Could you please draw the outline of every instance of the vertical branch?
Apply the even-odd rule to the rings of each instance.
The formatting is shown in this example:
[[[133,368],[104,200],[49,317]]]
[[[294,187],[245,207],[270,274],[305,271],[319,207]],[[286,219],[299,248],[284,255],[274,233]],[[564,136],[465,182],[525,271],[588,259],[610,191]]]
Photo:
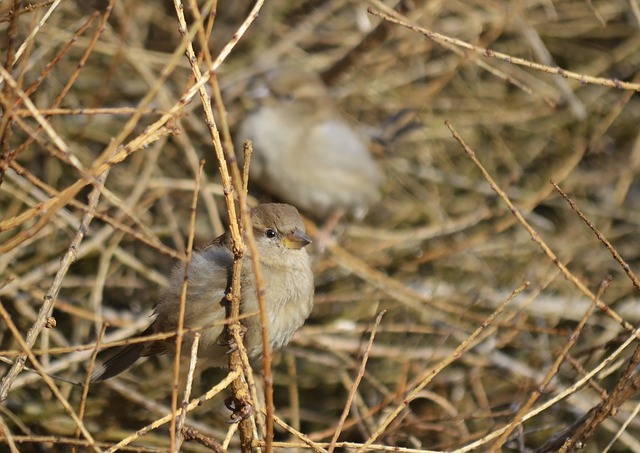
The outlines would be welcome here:
[[[82,421],[84,416],[89,388],[91,375],[100,346],[108,325],[108,324],[104,322],[96,340],[89,363],[84,383],[78,414],[79,419]],[[75,438],[79,439],[81,432],[79,427],[76,427]],[[75,446],[71,449],[75,453],[77,450]]]
[[[376,334],[377,329],[386,311],[384,309],[376,318],[375,323],[370,334],[370,338],[363,356],[359,370],[351,388],[343,411],[327,452],[333,453],[345,422],[350,411],[351,406],[356,393],[362,379],[364,377],[366,366],[369,356]]]
[[[186,51],[195,79],[195,84],[192,90],[197,87],[214,147],[223,186],[229,221],[229,230],[233,245],[234,258],[231,287],[227,295],[229,303],[228,317],[231,321],[227,329],[239,348],[230,355],[230,368],[232,372],[244,368],[245,373],[250,373],[250,367],[244,367],[243,363],[249,364],[242,341],[241,328],[238,318],[240,311],[241,278],[242,262],[246,249],[234,201],[234,189],[243,187],[232,145],[224,149],[217,124],[212,111],[210,98],[204,86],[207,80],[213,79],[214,92],[219,92],[215,78],[215,70],[228,55],[257,16],[263,2],[258,0],[251,12],[225,47],[213,62],[205,51],[205,56],[208,60],[208,71],[204,76],[197,64],[197,58],[190,40],[186,45]],[[251,419],[243,419],[240,423],[241,446],[243,451],[251,451],[253,436]],[[250,400],[246,384],[241,376],[232,382],[232,389],[237,400],[244,401]],[[179,0],[173,0],[182,35],[186,35],[187,27],[183,12],[183,6]],[[196,23],[196,33],[201,31],[202,17]],[[210,0],[203,8],[209,8],[214,3]],[[242,222],[246,229],[249,222]],[[229,169],[234,174],[232,179]],[[224,143],[229,145],[230,139]],[[221,115],[224,121],[225,116]]]
[[[252,263],[255,279],[255,283],[260,314],[261,328],[261,334],[263,345],[263,375],[265,383],[266,424],[265,441],[265,449],[267,453],[271,452],[273,437],[274,418],[273,383],[271,366],[272,360],[272,354],[270,346],[268,327],[268,318],[264,294],[264,281],[257,248],[250,218],[250,212],[246,202],[246,190],[248,186],[248,179],[243,184],[244,189],[239,193],[242,223],[245,229],[245,237],[251,253]],[[240,171],[237,165],[233,165],[232,169],[234,176],[234,180],[241,181]],[[251,156],[250,145],[244,149],[249,149],[245,157],[245,170],[248,174],[249,163],[248,160]]]
[[[174,367],[173,372],[171,402],[171,409],[172,415],[170,427],[170,439],[171,451],[179,451],[176,426],[176,417],[178,394],[180,367],[180,361],[182,349],[182,344],[184,336],[184,320],[188,286],[189,270],[191,261],[195,230],[196,211],[201,179],[205,161],[201,159],[199,170],[196,176],[195,186],[190,211],[190,217],[189,230],[185,260],[183,279],[179,304],[178,320],[176,328]]]
[[[186,410],[188,406],[191,395],[193,379],[197,362],[200,336],[200,332],[195,332],[193,341],[191,347],[190,363],[188,373],[182,405],[182,412],[179,417],[176,430],[184,440],[185,437],[184,432],[184,424],[186,420]],[[181,442],[177,442],[176,447],[176,451],[180,451]]]

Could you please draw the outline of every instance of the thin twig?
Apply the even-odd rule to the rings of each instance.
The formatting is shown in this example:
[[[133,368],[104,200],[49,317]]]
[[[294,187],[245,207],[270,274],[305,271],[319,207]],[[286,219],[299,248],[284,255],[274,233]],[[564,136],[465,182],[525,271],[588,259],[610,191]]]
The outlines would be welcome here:
[[[231,290],[228,296],[231,303],[229,318],[233,320],[238,320],[240,299],[240,282],[243,257],[246,249],[237,216],[233,196],[233,187],[239,188],[243,187],[232,148],[223,148],[216,122],[212,112],[209,96],[203,85],[211,78],[215,78],[215,72],[218,66],[226,57],[257,16],[263,2],[259,0],[236,33],[223,49],[217,58],[208,65],[209,71],[203,75],[196,64],[197,60],[190,39],[185,46],[196,82],[190,91],[198,90],[215,150],[224,189],[225,198],[230,224],[230,232],[233,243],[234,260]],[[244,451],[249,451],[253,442],[252,435],[251,419],[245,419],[240,422],[241,444]],[[243,367],[242,363],[248,363],[245,349],[239,345],[238,350],[230,355],[230,367],[234,370]],[[249,399],[249,393],[246,389],[242,379],[238,379],[233,385],[234,394],[238,400],[245,401]],[[186,36],[187,27],[179,0],[175,0],[174,4],[182,32]],[[239,321],[234,321],[228,327],[237,345],[242,342]],[[201,30],[203,17],[199,16],[189,35],[195,36]],[[245,204],[240,190],[239,194],[241,218],[246,217],[242,214]],[[246,227],[248,222],[244,219],[241,226]],[[260,286],[256,285],[260,296]],[[210,8],[210,3],[203,8]],[[233,176],[229,176],[229,168]],[[264,304],[260,306],[262,312]],[[250,373],[250,369],[245,372]]]
[[[613,257],[620,265],[627,275],[636,289],[640,290],[640,282],[632,270],[630,265],[625,261],[613,246],[599,230],[592,221],[589,220],[583,212],[579,209],[574,201],[552,180],[551,183],[567,202],[571,208],[585,223],[594,233],[598,239],[602,242]]]
[[[97,355],[100,348],[100,344],[108,326],[108,323],[103,323],[102,327],[99,333],[90,359],[85,378],[78,413],[79,420],[83,420],[85,412],[87,398],[91,381],[91,376]],[[79,439],[81,433],[79,428],[77,426],[75,434],[76,439]],[[76,453],[76,446],[73,446],[73,452]]]
[[[16,446],[15,442],[14,437],[9,428],[2,417],[0,417],[0,436],[3,442],[7,444],[11,453],[20,453]]]
[[[636,418],[640,412],[640,403],[638,403],[630,413],[623,423],[607,445],[603,450],[602,453],[608,453],[615,443],[619,440],[621,436],[627,429],[629,425],[632,421],[636,420]]]
[[[0,316],[4,321],[9,330],[22,349],[25,355],[29,360],[52,392],[62,405],[65,411],[72,419],[81,432],[85,439],[90,442],[90,447],[97,452],[102,451],[96,446],[95,441],[69,403],[51,377],[46,372],[40,362],[30,350],[30,347],[20,333],[16,326],[13,322],[2,301],[0,301]]]
[[[32,84],[28,88],[24,90],[27,97],[31,95],[41,84],[45,80],[47,75],[71,48],[77,41],[77,37],[81,36],[97,18],[99,14],[97,12],[88,17],[86,22],[79,27],[74,34],[72,39],[68,40],[66,44],[47,64]],[[6,149],[1,152],[2,156],[0,168],[0,172],[6,170],[6,166],[35,140],[35,135],[29,134],[28,139],[22,144],[10,152]],[[5,105],[5,109],[3,117],[0,121],[0,131],[5,130],[7,124],[11,120],[13,115],[25,114],[30,116],[33,114],[28,110],[18,110],[19,103],[11,106]],[[6,85],[7,92],[4,94],[4,98],[8,98],[9,85]],[[41,108],[38,112],[43,115],[48,115]],[[14,58],[9,48],[8,58]],[[10,128],[5,131],[10,133]]]
[[[312,441],[308,436],[303,433],[296,430],[289,425],[283,420],[274,413],[274,422],[283,428],[288,432],[296,437],[300,440],[307,446],[313,449],[317,453],[328,453],[328,451],[317,443]]]
[[[629,346],[635,342],[640,334],[640,326],[628,335],[627,339],[612,353],[603,360],[595,367],[590,372],[554,397],[549,399],[539,406],[528,413],[522,420],[524,422],[531,419],[574,393],[600,373],[604,369],[613,363]],[[480,446],[485,444],[501,435],[505,428],[504,427],[495,430],[482,438],[450,453],[465,453],[476,450]]]
[[[506,308],[520,293],[530,285],[527,281],[520,286],[520,287],[513,291],[509,297],[470,335],[461,343],[457,347],[454,352],[440,362],[433,368],[425,373],[423,379],[405,398],[402,403],[395,408],[379,425],[378,428],[356,452],[363,453],[376,439],[380,437],[389,425],[408,405],[419,393],[424,388],[445,368],[455,361],[470,348],[475,341],[480,335]]]
[[[175,259],[183,259],[183,256],[163,244],[158,237],[154,234],[133,216],[128,216],[144,231],[140,232],[123,223],[119,218],[115,218],[105,213],[99,212],[94,212],[94,217],[108,224],[116,230],[120,230],[135,239],[157,250],[161,253]],[[35,186],[41,189],[51,198],[56,198],[62,193],[45,183],[15,161],[11,161],[11,168],[19,175],[23,177]],[[75,199],[69,199],[69,205],[80,209],[86,213],[90,210],[87,204]],[[113,203],[128,214],[126,204],[120,198],[116,198]],[[104,195],[110,192],[103,191]],[[192,190],[192,186],[190,188],[184,190]],[[193,180],[189,181],[193,184]]]
[[[185,441],[189,441],[193,440],[197,442],[216,453],[225,453],[227,450],[214,439],[199,432],[194,428],[190,427],[186,427],[182,430],[182,434]]]
[[[180,296],[178,317],[176,329],[175,348],[175,352],[172,383],[171,404],[171,410],[174,415],[177,409],[178,394],[179,388],[180,364],[184,334],[184,329],[185,309],[187,301],[190,265],[192,256],[194,239],[198,197],[200,185],[204,164],[204,160],[202,160],[195,181],[195,187],[190,208],[190,216],[186,255],[184,263],[184,270]],[[181,431],[176,425],[176,418],[172,416],[170,427],[170,439],[171,451],[179,451],[179,441],[177,438]]]
[[[61,2],[61,0],[55,0],[51,3],[50,7],[42,17],[38,23],[31,31],[28,37],[24,41],[18,50],[15,54],[11,63],[12,67],[22,55],[28,46],[30,42],[32,42],[44,24],[49,18],[56,9]],[[2,79],[0,77],[0,83],[2,83]]]
[[[78,230],[67,251],[61,260],[59,269],[50,288],[45,295],[43,303],[39,311],[36,321],[28,332],[26,339],[26,343],[31,349],[46,323],[46,319],[50,316],[63,281],[71,265],[76,259],[76,253],[79,246],[87,233],[89,226],[93,218],[93,214],[100,197],[100,189],[104,184],[108,175],[108,171],[105,171],[100,177],[96,179],[94,188],[90,194],[88,206],[89,210],[85,215]],[[21,355],[15,362],[11,369],[3,379],[0,388],[0,402],[5,401],[7,397],[13,382],[20,372],[26,360],[26,355]]]
[[[583,449],[594,434],[597,428],[608,418],[614,414],[624,402],[636,395],[640,384],[640,375],[636,370],[640,363],[640,344],[636,344],[636,348],[632,356],[627,362],[625,370],[623,371],[614,388],[606,399],[594,407],[584,416],[575,423],[567,430],[554,437],[551,441],[541,447],[537,452],[551,452],[572,453]]]
[[[185,428],[184,426],[186,419],[186,410],[191,397],[192,385],[197,362],[200,337],[200,333],[195,333],[191,347],[191,351],[189,367],[183,400],[182,405],[182,412],[178,420],[176,430],[176,451],[180,451],[182,442],[182,440],[189,440],[184,437]]]
[[[559,369],[570,349],[574,346],[578,339],[587,322],[590,318],[596,306],[595,304],[590,304],[587,310],[569,338],[562,350],[557,356],[543,380],[534,390],[527,401],[520,408],[499,438],[491,445],[488,451],[493,453],[501,448],[506,441],[508,437],[516,428],[520,426],[524,417],[542,395],[553,378],[557,373]],[[596,295],[598,301],[609,286],[611,279],[607,277],[600,285],[599,289]]]
[[[99,38],[102,34],[113,7],[114,0],[110,0],[97,27],[72,75],[68,79],[65,85],[56,97],[50,107],[52,109],[57,108],[61,103],[66,95],[76,82],[89,57],[92,53]],[[85,23],[77,30],[64,48],[48,63],[34,83],[25,90],[25,95],[30,96],[40,85],[46,79],[47,75],[55,66],[77,40],[93,22],[99,15],[98,11],[93,13]],[[11,155],[15,156],[19,154],[30,146],[36,138],[39,130],[42,126],[40,124],[37,129],[30,133],[28,139],[18,147]],[[64,152],[63,159],[77,168],[79,163],[77,160],[68,160],[74,156]],[[45,115],[42,110],[37,110],[40,114]],[[20,105],[16,103],[16,108]]]
[[[384,309],[376,318],[375,323],[371,331],[369,341],[363,355],[362,361],[356,377],[349,392],[347,400],[333,437],[327,452],[332,453],[334,450],[343,427],[352,405],[355,394],[364,375],[369,355],[375,338],[376,330],[386,312]]]
[[[569,71],[558,67],[554,68],[549,66],[533,62],[489,49],[485,49],[477,47],[463,41],[440,34],[423,28],[399,18],[369,7],[368,12],[383,19],[420,33],[437,42],[443,42],[455,45],[482,55],[488,57],[500,59],[509,63],[519,65],[551,74],[558,75],[564,78],[573,79],[583,84],[592,84],[605,86],[613,88],[636,91],[640,91],[640,84],[626,82],[615,79],[609,79],[590,76]]]
[[[460,143],[464,150],[474,163],[480,170],[484,177],[493,189],[507,205],[510,211],[527,231],[533,240],[560,270],[566,278],[574,284],[581,292],[595,303],[598,308],[630,332],[634,331],[633,326],[625,320],[611,308],[597,299],[596,295],[589,290],[577,277],[573,275],[546,243],[542,239],[535,229],[530,225],[514,205],[506,194],[497,184],[478,159],[474,151],[466,145],[466,144],[450,123],[446,120],[445,124],[450,130],[455,139]]]
[[[239,372],[235,371],[231,371],[227,376],[203,395],[191,401],[188,405],[186,409],[180,408],[175,413],[171,413],[154,421],[154,422],[138,430],[131,435],[125,438],[118,443],[107,450],[107,453],[112,453],[130,444],[148,432],[157,428],[171,421],[172,418],[181,415],[183,411],[189,412],[203,404],[204,402],[209,400],[229,386],[230,383],[239,376]]]
[[[144,148],[152,137],[189,102],[207,80],[206,75],[192,87],[167,111],[156,121],[150,125],[139,135],[124,146],[120,147],[124,141],[133,131],[144,112],[180,60],[183,47],[178,46],[169,59],[160,75],[139,103],[136,111],[122,128],[119,134],[112,140],[104,151],[94,160],[94,164],[86,173],[82,172],[83,177],[62,191],[60,196],[27,211],[13,219],[9,219],[9,225],[22,223],[26,219],[31,218],[37,215],[42,215],[41,221],[29,232],[29,238],[47,224],[48,219],[64,206],[84,187],[92,182],[96,175],[101,174],[114,165],[126,159],[133,153]],[[20,236],[15,240],[6,242],[0,249],[0,253],[11,249],[26,239],[24,235]],[[31,101],[22,97],[25,104],[37,119],[42,118],[33,107]],[[195,30],[183,36],[182,45],[186,45],[192,38]],[[15,90],[16,84],[11,77],[6,80]],[[0,67],[0,75],[9,75],[4,69]],[[7,227],[4,220],[0,225],[0,231]],[[48,124],[39,121],[47,132]],[[223,62],[218,60],[215,64],[219,65]]]

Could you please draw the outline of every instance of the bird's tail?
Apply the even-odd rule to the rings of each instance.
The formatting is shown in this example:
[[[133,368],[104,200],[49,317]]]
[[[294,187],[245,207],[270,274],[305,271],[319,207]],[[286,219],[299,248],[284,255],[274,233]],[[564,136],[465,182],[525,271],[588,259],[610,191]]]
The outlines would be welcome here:
[[[149,343],[141,342],[120,347],[116,349],[115,353],[112,351],[110,356],[92,372],[90,382],[100,382],[111,378],[123,372],[132,366],[140,357],[150,355],[146,353]],[[135,337],[147,336],[153,334],[153,326],[149,326],[144,332]]]

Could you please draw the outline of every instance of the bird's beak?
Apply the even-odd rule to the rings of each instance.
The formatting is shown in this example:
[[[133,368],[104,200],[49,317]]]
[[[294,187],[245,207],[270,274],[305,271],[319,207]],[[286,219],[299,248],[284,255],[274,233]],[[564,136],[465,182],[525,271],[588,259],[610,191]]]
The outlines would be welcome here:
[[[286,248],[291,249],[300,249],[304,247],[312,242],[310,238],[301,230],[296,229],[285,237],[283,242]]]

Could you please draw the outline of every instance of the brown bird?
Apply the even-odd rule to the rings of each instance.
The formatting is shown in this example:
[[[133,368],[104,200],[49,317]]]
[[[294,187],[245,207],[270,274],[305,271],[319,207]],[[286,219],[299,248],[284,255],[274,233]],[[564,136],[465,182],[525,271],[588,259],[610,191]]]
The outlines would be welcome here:
[[[256,182],[262,189],[312,215],[322,219],[337,211],[344,211],[356,217],[362,217],[370,206],[380,198],[380,190],[383,180],[382,172],[370,154],[368,137],[346,120],[337,109],[326,86],[317,75],[297,69],[289,68],[276,70],[266,75],[264,84],[252,90],[259,104],[240,124],[237,136],[239,150],[246,139],[252,140],[254,153],[252,157],[250,169],[250,180]]]
[[[309,257],[304,247],[311,242],[305,231],[304,224],[298,210],[288,204],[262,204],[250,212],[264,280],[265,299],[268,316],[269,344],[274,350],[284,346],[303,324],[313,308],[314,296],[314,280]],[[188,272],[188,283],[184,317],[184,328],[207,327],[200,331],[199,355],[208,358],[214,366],[224,366],[227,362],[228,345],[224,344],[225,295],[230,284],[233,258],[231,236],[226,232],[200,251],[193,253]],[[175,338],[125,345],[94,371],[91,378],[93,382],[103,381],[121,373],[130,367],[141,357],[175,351]],[[184,270],[183,264],[178,264],[172,272],[169,285],[154,310],[155,320],[140,336],[164,332],[174,332],[177,328]],[[241,281],[241,314],[259,311],[253,268],[250,255],[246,255],[243,261]],[[241,320],[246,329],[243,341],[250,357],[259,357],[263,352],[260,318],[257,314]],[[183,350],[188,351],[193,339],[193,333],[186,333],[183,342]]]

